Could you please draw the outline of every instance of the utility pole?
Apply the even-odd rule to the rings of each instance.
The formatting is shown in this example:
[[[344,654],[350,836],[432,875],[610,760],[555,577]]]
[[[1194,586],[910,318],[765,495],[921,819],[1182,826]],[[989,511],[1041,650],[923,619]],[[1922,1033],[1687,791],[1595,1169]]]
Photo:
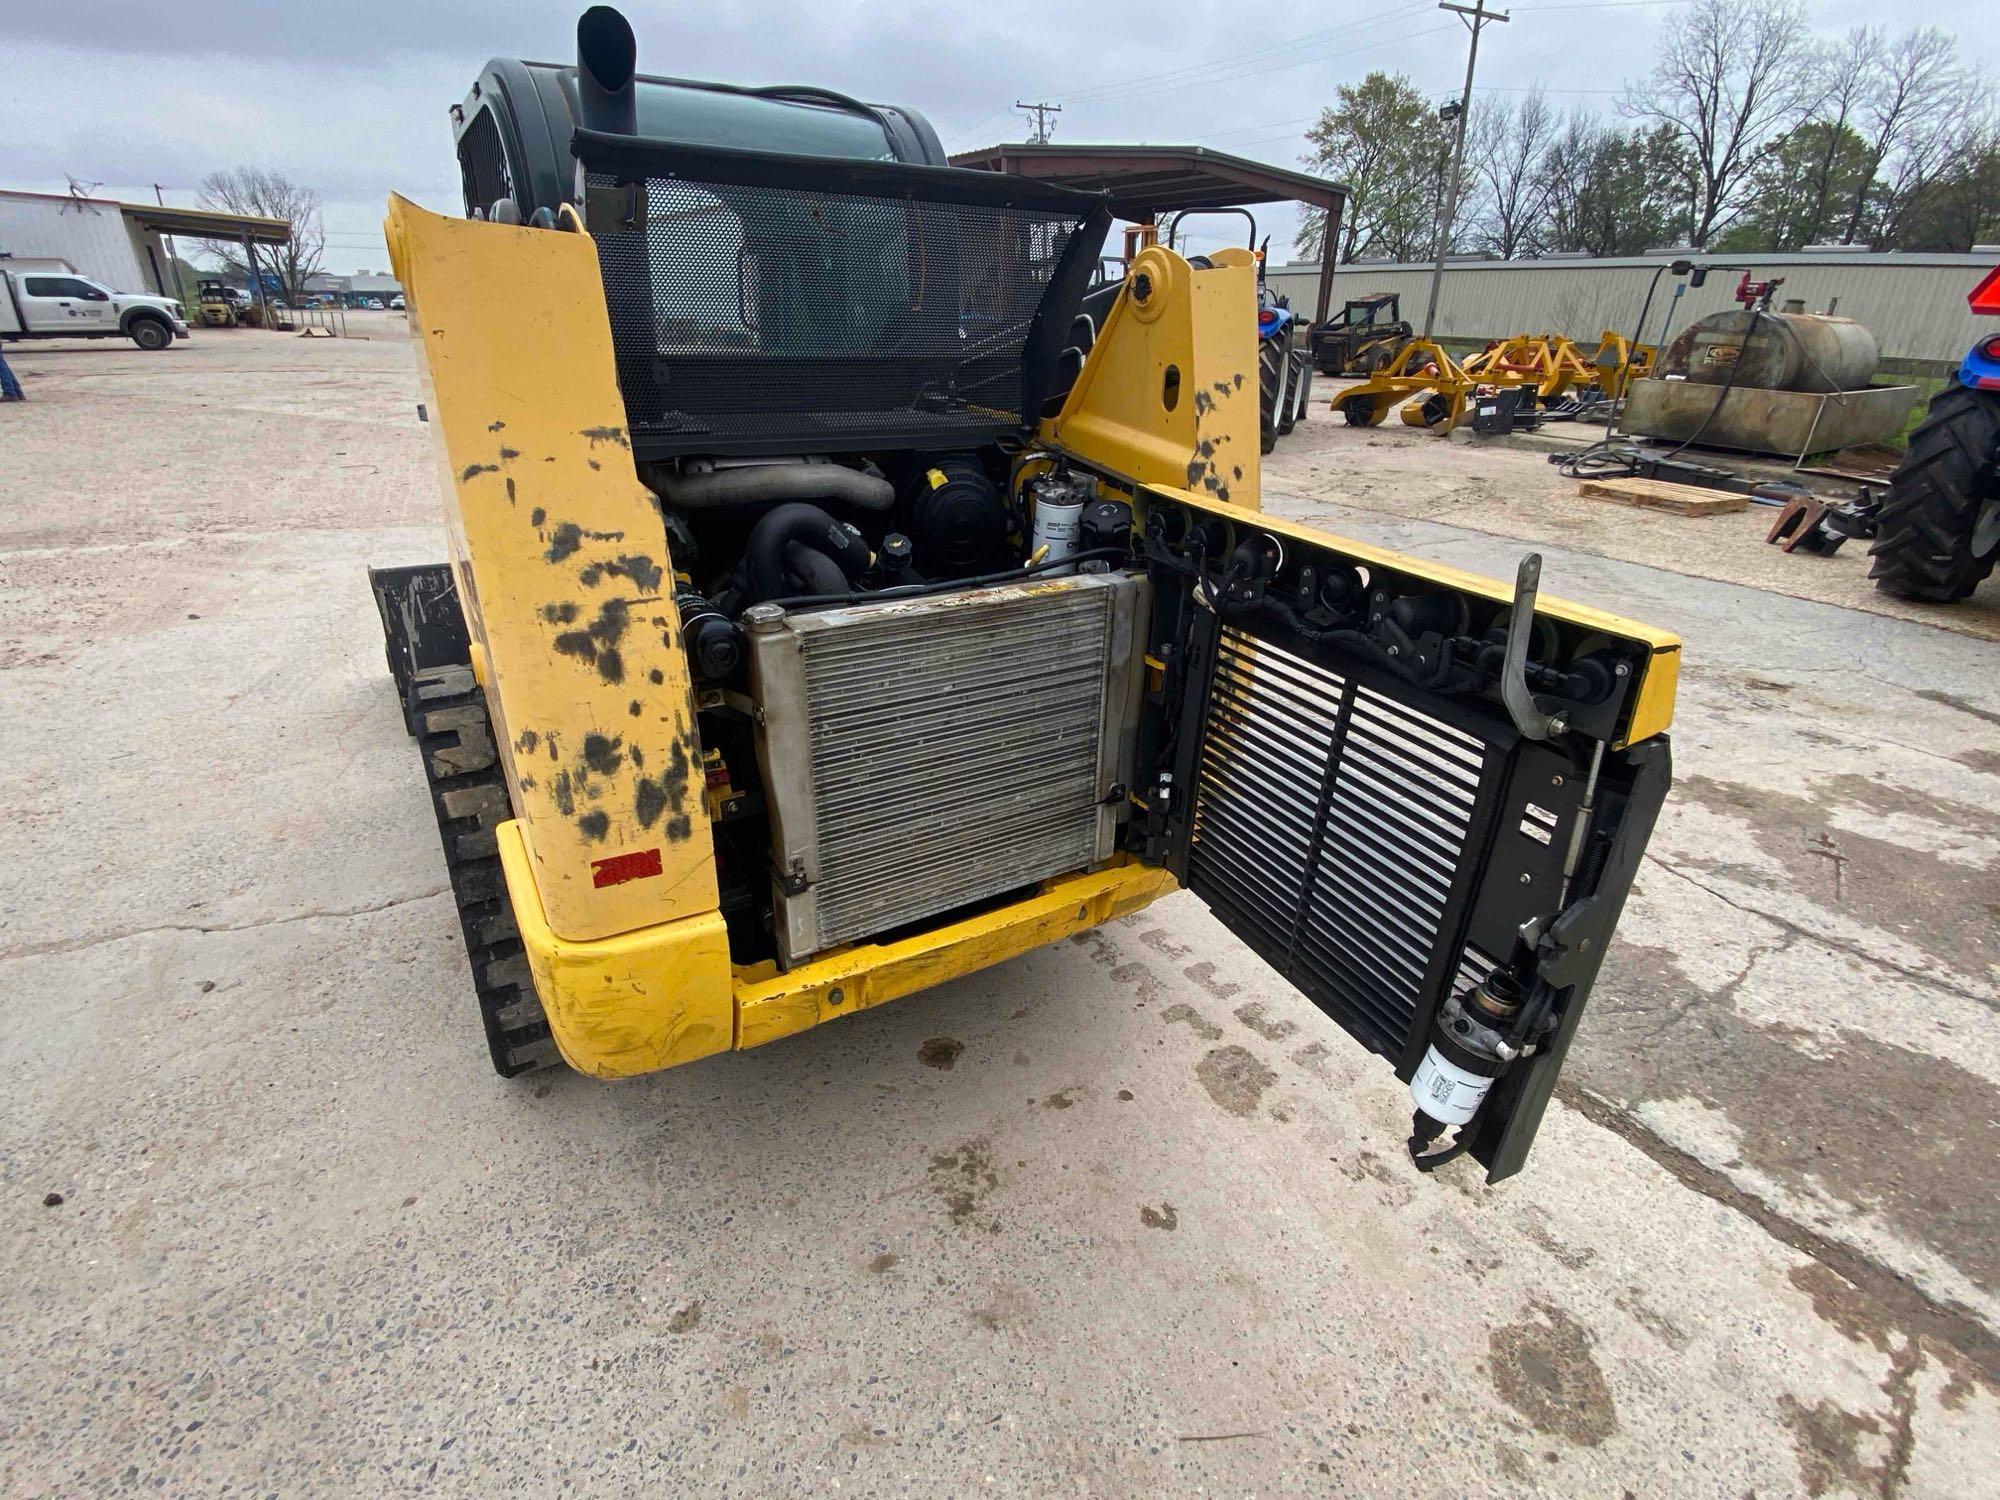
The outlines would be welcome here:
[[[1048,144],[1051,132],[1048,116],[1062,112],[1062,106],[1044,102],[1032,103],[1017,101],[1014,107],[1018,110],[1035,116],[1035,129],[1031,140],[1031,144]]]
[[[1444,1],[1438,8],[1459,14],[1469,27],[1471,35],[1463,92],[1455,124],[1455,138],[1443,207],[1436,233],[1434,265],[1422,335],[1426,339],[1431,338],[1440,293],[1444,262],[1459,195],[1464,147],[1480,32],[1485,24],[1492,21],[1505,22],[1511,19],[1507,14],[1485,10],[1485,0],[1477,0],[1470,6]]]

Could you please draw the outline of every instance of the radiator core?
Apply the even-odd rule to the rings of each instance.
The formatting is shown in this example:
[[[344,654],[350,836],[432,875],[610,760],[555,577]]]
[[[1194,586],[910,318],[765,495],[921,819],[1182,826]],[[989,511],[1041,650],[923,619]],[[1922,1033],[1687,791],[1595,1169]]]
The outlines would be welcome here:
[[[1041,580],[804,613],[749,610],[752,692],[762,712],[759,748],[773,832],[774,925],[781,958],[790,963],[1099,863],[1112,855],[1131,770],[1142,668],[1146,580],[1118,573]]]

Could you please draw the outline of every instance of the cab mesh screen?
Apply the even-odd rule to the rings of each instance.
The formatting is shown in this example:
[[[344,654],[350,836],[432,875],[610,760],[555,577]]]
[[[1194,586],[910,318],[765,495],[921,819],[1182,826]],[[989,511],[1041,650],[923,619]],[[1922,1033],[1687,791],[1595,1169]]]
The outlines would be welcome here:
[[[976,443],[1023,424],[1024,398],[1040,399],[1024,358],[1025,345],[1074,235],[1090,220],[1089,206],[1053,208],[945,201],[911,192],[894,195],[591,170],[586,176],[589,227],[596,239],[634,450],[648,457],[690,452],[848,450],[877,444],[937,448]]]

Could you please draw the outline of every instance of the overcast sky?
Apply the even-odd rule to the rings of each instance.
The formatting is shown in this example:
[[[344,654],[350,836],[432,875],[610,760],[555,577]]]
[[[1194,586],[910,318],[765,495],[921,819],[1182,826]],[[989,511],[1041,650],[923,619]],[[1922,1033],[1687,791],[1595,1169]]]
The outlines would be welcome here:
[[[0,187],[62,192],[69,173],[107,197],[151,200],[159,183],[169,204],[192,204],[205,173],[238,164],[268,165],[317,188],[324,198],[329,270],[386,269],[379,224],[391,189],[441,211],[461,211],[447,112],[490,56],[568,60],[580,5],[531,0],[210,0],[194,9],[147,0],[17,0],[0,8]],[[628,0],[642,71],[745,83],[810,83],[926,112],[952,151],[1026,137],[1015,99],[1062,103],[1054,135],[1069,142],[1199,143],[1282,165],[1296,164],[1305,127],[1338,86],[1376,69],[1399,70],[1439,99],[1458,93],[1465,63],[1465,29],[1428,0],[1343,0],[1299,6],[1193,6],[1024,0],[1008,5],[797,0],[680,5]],[[1646,70],[1658,32],[1679,0],[1524,0],[1481,40],[1481,92],[1547,87],[1556,103],[1611,108],[1621,82]],[[2000,0],[1811,0],[1816,28],[1937,26],[1958,36],[1962,56],[2000,78]],[[1275,261],[1289,252],[1290,214],[1266,212]]]

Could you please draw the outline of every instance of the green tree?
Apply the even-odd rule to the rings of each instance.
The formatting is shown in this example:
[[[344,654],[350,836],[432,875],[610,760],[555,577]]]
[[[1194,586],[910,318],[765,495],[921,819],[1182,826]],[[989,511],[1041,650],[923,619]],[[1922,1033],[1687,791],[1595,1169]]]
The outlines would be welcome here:
[[[1588,113],[1573,114],[1545,153],[1543,169],[1546,221],[1538,237],[1549,251],[1607,256],[1630,255],[1684,238],[1691,214],[1687,188],[1691,172],[1675,131],[1667,127],[1628,132],[1604,125]]]
[[[2000,240],[2000,126],[1991,115],[1981,114],[1961,122],[1941,160],[1939,172],[1908,191],[1890,241],[1895,249],[1966,252],[1974,245]]]
[[[1406,259],[1427,257],[1432,248],[1439,187],[1438,131],[1431,107],[1405,76],[1375,72],[1354,85],[1343,85],[1306,135],[1314,150],[1301,159],[1310,169],[1344,183],[1349,190],[1337,252],[1342,262],[1364,254]],[[1318,258],[1324,238],[1324,214],[1302,213],[1294,248],[1301,257]]]
[[[1869,196],[1871,155],[1868,143],[1852,128],[1830,122],[1808,121],[1787,134],[1760,162],[1752,177],[1752,190],[1747,210],[1715,243],[1717,249],[1737,251],[1791,251],[1835,238],[1846,226],[1849,204]]]

